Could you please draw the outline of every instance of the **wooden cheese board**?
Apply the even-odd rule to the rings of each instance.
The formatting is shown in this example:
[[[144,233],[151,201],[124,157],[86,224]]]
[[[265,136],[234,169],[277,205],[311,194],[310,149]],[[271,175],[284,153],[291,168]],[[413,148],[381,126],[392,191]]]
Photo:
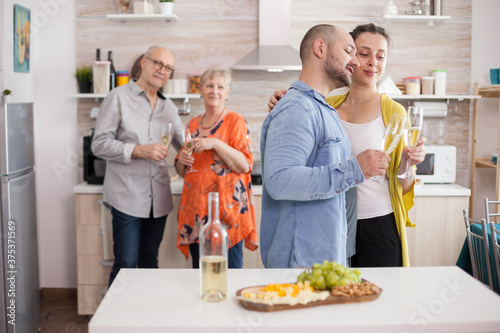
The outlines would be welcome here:
[[[313,301],[305,304],[296,304],[292,305],[288,304],[270,304],[262,303],[245,298],[242,297],[243,292],[247,291],[254,293],[266,286],[254,286],[243,288],[235,292],[241,305],[245,308],[249,310],[263,312],[270,312],[287,310],[309,308],[324,305],[351,303],[356,303],[372,301],[376,299],[380,296],[382,289],[376,286],[379,291],[370,295],[354,296],[336,296],[330,290],[329,295],[326,299]]]

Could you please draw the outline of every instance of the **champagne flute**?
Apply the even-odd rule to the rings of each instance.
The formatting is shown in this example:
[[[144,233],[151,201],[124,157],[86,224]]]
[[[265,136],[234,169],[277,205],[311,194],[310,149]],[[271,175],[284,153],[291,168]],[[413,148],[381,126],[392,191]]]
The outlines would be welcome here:
[[[389,155],[393,151],[400,141],[403,134],[405,130],[407,122],[407,118],[399,114],[394,113],[386,127],[384,133],[381,145],[381,150]],[[370,179],[380,184],[383,184],[383,181],[379,178],[382,176],[374,176],[370,178]]]
[[[189,156],[190,155],[191,155],[193,151],[192,146],[193,146],[191,133],[190,132],[188,129],[185,129],[184,132],[184,139],[183,146],[186,150]]]
[[[189,155],[192,155],[193,151],[193,146],[192,137],[190,132],[189,129],[185,128],[184,133],[184,138],[183,147]],[[194,170],[192,166],[188,168],[187,172],[194,172],[198,170]]]
[[[169,122],[165,124],[166,125],[162,128],[161,137],[161,142],[160,140],[161,145],[168,148],[169,147],[172,140],[172,134],[171,132],[172,128],[172,124],[173,123]],[[167,162],[166,157],[163,159],[163,163],[166,165]]]
[[[409,106],[408,111],[410,122],[410,126],[405,129],[404,138],[406,146],[411,147],[416,147],[422,129],[423,121],[423,107]],[[406,165],[406,171],[401,175],[397,175],[398,178],[405,179],[415,179],[415,176],[412,175],[410,171],[410,165],[411,159],[408,157]]]

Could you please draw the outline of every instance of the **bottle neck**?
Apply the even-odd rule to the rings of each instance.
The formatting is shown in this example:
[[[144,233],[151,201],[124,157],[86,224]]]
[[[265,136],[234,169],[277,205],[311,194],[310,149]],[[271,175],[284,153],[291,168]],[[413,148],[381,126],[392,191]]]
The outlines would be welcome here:
[[[208,200],[209,204],[208,210],[209,222],[212,223],[219,223],[219,194],[216,192],[211,192],[210,191]]]

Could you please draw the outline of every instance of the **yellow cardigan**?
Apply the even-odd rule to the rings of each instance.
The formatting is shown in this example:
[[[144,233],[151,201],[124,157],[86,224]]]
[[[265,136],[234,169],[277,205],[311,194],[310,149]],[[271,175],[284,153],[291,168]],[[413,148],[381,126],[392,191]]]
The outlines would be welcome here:
[[[416,227],[410,220],[408,214],[409,210],[414,206],[414,187],[404,195],[402,193],[402,186],[397,178],[397,174],[401,161],[401,156],[404,146],[403,140],[401,140],[395,149],[390,155],[391,160],[387,170],[387,174],[389,181],[391,201],[395,217],[402,248],[402,258],[404,268],[410,266],[406,231],[406,227]],[[406,111],[402,105],[392,100],[389,96],[382,94],[381,101],[381,109],[385,127],[394,113],[401,114],[407,116]],[[327,103],[334,108],[338,107],[347,97],[348,93],[344,95],[332,96],[326,98]]]

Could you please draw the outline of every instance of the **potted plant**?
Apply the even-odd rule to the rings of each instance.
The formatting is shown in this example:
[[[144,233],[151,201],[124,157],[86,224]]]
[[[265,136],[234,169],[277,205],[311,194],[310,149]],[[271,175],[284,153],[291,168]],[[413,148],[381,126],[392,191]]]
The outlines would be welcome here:
[[[159,0],[160,4],[159,4],[160,6],[161,14],[168,15],[172,14],[173,12],[173,4],[174,0]]]
[[[90,93],[91,89],[92,81],[92,70],[90,66],[84,66],[77,68],[74,75],[76,77],[80,93]]]
[[[12,97],[13,95],[11,90],[7,89],[5,89],[4,91],[3,89],[2,96],[3,102],[4,104],[13,102],[12,101]]]

